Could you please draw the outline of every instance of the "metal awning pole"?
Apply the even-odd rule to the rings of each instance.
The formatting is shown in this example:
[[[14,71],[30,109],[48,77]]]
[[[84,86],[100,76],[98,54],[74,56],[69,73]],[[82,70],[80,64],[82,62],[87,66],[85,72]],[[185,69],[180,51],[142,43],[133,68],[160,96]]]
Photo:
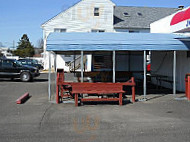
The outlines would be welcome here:
[[[146,100],[146,88],[147,90],[146,86],[147,88],[146,83],[146,51],[144,51],[144,100]]]
[[[51,53],[49,51],[49,69],[48,82],[48,90],[49,98],[48,96],[50,102],[51,100]]]
[[[132,52],[128,51],[128,71],[131,71],[131,63],[130,65],[131,59],[131,53]]]
[[[54,53],[54,72],[55,72],[54,77],[55,81],[54,79],[55,83],[55,89],[57,85],[57,54]]]
[[[176,51],[174,51],[174,55],[173,64],[173,95],[176,95]]]
[[[84,52],[82,50],[81,52],[81,82],[84,82],[83,69],[84,71],[83,58]]]
[[[114,50],[113,52],[113,83],[115,83],[115,58],[116,54]]]
[[[57,70],[57,54],[54,53],[53,56],[54,54],[54,69],[56,73]]]
[[[76,59],[75,55],[76,56],[74,51],[73,61],[74,59],[74,76],[75,74],[75,67],[76,69],[75,65],[76,67],[75,57]]]

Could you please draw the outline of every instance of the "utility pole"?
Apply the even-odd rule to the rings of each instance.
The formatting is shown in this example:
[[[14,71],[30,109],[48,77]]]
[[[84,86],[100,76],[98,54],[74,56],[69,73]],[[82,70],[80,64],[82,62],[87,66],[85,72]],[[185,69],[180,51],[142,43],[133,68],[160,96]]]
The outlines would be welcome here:
[[[13,39],[13,49],[15,49],[15,41]]]

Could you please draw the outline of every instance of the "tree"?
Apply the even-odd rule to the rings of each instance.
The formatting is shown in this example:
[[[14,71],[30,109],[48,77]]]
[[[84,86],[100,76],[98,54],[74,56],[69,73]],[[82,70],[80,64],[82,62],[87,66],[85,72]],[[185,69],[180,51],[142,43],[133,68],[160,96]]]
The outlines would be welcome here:
[[[38,40],[37,48],[39,48],[43,50],[44,44],[44,42],[42,38]]]
[[[34,54],[34,47],[31,43],[27,35],[28,34],[23,34],[23,35],[18,43],[17,49],[14,51],[14,54],[20,57],[32,57]]]

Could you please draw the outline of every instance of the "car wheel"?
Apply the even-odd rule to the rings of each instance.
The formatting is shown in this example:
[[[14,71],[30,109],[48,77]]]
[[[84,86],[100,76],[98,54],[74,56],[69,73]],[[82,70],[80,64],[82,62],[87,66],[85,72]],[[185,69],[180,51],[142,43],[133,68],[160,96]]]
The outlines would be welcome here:
[[[30,81],[33,82],[34,78],[32,77],[31,76]]]
[[[26,82],[30,81],[31,77],[30,73],[26,72],[23,72],[20,76],[21,81]]]

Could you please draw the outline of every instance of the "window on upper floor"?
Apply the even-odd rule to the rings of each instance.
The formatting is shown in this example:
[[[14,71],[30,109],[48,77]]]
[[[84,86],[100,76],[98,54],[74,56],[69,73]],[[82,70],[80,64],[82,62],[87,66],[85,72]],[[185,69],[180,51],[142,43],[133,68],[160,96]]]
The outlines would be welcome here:
[[[92,28],[91,32],[95,32],[96,33],[101,32],[105,32],[105,30],[93,29]]]
[[[129,13],[125,12],[122,14],[126,17],[130,17]]]
[[[129,30],[129,33],[139,33],[139,31],[131,30]]]
[[[94,9],[94,16],[99,16],[99,9],[100,8],[96,7]]]
[[[138,12],[137,15],[139,16],[143,16],[142,13]]]
[[[56,28],[55,27],[54,32],[66,32],[66,29]]]

